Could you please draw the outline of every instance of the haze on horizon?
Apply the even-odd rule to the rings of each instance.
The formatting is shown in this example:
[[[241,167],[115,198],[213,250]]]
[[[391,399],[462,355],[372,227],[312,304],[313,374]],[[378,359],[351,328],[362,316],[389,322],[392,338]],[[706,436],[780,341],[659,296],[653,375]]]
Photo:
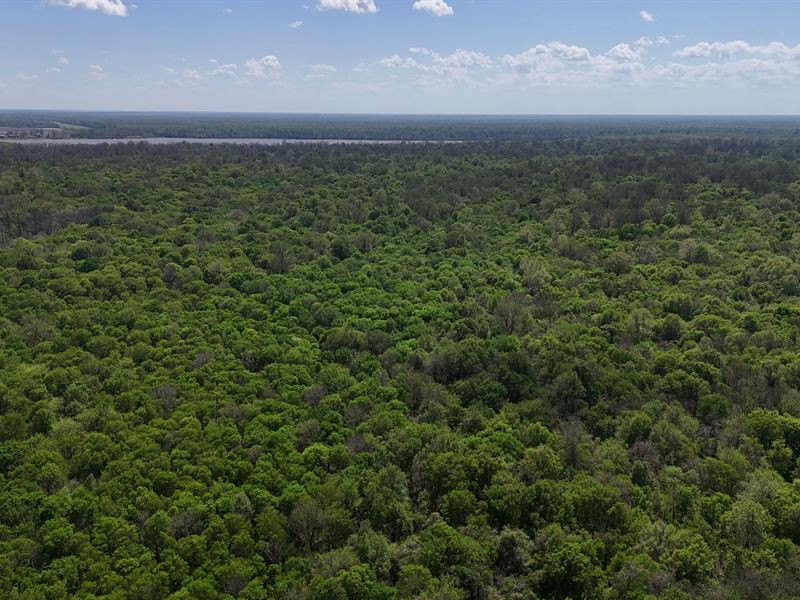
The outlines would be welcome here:
[[[0,4],[4,34],[0,42],[0,109],[31,109],[434,114],[598,114],[743,115],[798,114],[800,106],[800,37],[791,24],[800,22],[800,2],[502,2],[443,0],[318,0],[262,4],[232,0],[209,2],[163,2],[144,0],[47,0]]]

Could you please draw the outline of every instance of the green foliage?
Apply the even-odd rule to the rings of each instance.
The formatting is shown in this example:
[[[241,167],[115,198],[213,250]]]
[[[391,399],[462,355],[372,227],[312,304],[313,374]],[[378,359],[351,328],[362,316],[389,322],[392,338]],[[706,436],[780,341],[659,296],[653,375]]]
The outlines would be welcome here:
[[[438,522],[421,532],[419,536],[420,543],[419,556],[421,564],[428,568],[433,575],[438,577],[452,572],[458,572],[460,568],[472,567],[477,568],[480,562],[484,559],[485,551],[475,540],[463,535],[445,523]]]
[[[800,151],[787,129],[728,129],[689,136],[618,125],[560,125],[512,142],[416,145],[27,147],[0,145],[0,596],[9,598],[300,599],[685,598],[793,597],[800,574],[800,359],[800,237]],[[437,129],[489,138],[501,130],[446,122]],[[141,123],[132,117],[113,128],[195,128],[182,121]],[[287,117],[270,123],[279,132],[301,126]],[[230,122],[231,133],[250,131],[257,121]],[[525,137],[518,125],[507,125],[508,137]],[[421,126],[402,122],[401,137]],[[386,122],[369,125],[387,134]]]

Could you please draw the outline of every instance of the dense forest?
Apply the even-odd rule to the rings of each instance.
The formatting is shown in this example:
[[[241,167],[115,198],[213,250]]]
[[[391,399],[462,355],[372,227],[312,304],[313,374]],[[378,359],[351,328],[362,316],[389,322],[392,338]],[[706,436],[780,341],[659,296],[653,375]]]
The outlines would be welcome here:
[[[800,155],[796,120],[659,132],[648,124],[637,136],[635,122],[610,135],[563,135],[477,143],[416,145],[152,146],[145,144],[44,147],[0,144],[0,596],[14,600],[105,599],[467,600],[602,599],[797,599],[800,576]],[[591,133],[608,127],[602,120],[586,126]]]
[[[766,135],[783,137],[800,135],[800,118],[788,116],[743,117],[663,116],[613,116],[469,115],[417,115],[285,114],[241,113],[133,112],[0,110],[0,127],[55,128],[62,138],[131,138],[154,137],[331,139],[504,141],[556,140],[616,136],[670,135],[739,136]]]

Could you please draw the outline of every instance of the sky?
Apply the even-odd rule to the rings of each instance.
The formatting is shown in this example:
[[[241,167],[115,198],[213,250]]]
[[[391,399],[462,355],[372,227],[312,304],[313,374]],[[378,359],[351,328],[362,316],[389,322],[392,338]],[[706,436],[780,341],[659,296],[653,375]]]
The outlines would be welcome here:
[[[800,1],[716,1],[357,0],[0,0],[0,108],[350,113],[491,114],[800,114]]]

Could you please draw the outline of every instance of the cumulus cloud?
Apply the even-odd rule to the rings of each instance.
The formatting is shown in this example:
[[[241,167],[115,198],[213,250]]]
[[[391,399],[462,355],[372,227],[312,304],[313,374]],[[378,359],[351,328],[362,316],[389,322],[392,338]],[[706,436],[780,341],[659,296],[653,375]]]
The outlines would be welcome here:
[[[102,66],[97,64],[94,64],[89,66],[89,70],[96,73],[101,73],[103,72],[103,68]]]
[[[76,8],[99,12],[109,16],[128,16],[128,9],[122,0],[48,0],[49,5],[64,6],[70,8]]]
[[[493,63],[490,57],[480,52],[470,51],[459,49],[449,55],[443,57],[433,53],[435,63],[440,66],[447,67],[465,68],[474,67],[489,67]]]
[[[378,62],[381,67],[392,69],[401,69],[419,73],[419,77],[416,81],[417,85],[434,86],[455,82],[471,83],[482,73],[488,73],[495,67],[491,57],[481,52],[462,49],[458,49],[450,54],[443,55],[427,48],[413,47],[407,51],[418,56],[416,58],[409,56],[405,57],[395,54]]]
[[[742,41],[726,42],[703,42],[677,50],[671,59],[649,55],[649,48],[669,45],[670,40],[663,36],[641,37],[633,42],[622,42],[602,51],[558,41],[539,44],[521,52],[492,56],[476,51],[460,49],[445,55],[426,47],[413,46],[407,49],[407,54],[396,53],[372,64],[393,72],[387,79],[403,82],[397,85],[425,87],[453,83],[497,89],[506,85],[569,87],[587,89],[609,86],[647,86],[690,87],[694,85],[723,85],[739,87],[770,85],[800,87],[800,44],[793,47],[779,41],[758,45]],[[363,64],[353,70],[361,72],[368,71]]]
[[[772,58],[785,58],[800,57],[800,44],[791,48],[782,42],[774,42],[764,45],[754,45],[741,40],[726,42],[701,42],[694,45],[685,47],[674,52],[674,56],[688,58],[706,58],[729,59],[738,55],[762,56]]]
[[[297,20],[289,24],[289,28],[296,29],[302,27],[303,23],[303,21]]]
[[[443,55],[426,48],[409,48],[409,52],[420,55],[430,57],[430,62],[420,62],[410,57],[402,58],[397,54],[379,61],[380,66],[392,68],[399,67],[416,68],[424,71],[433,71],[442,74],[455,69],[466,69],[476,67],[487,68],[492,66],[492,58],[480,52],[459,49],[448,55]]]
[[[552,42],[547,44],[541,44],[517,54],[507,54],[500,59],[502,65],[510,70],[500,74],[500,78],[506,82],[523,81],[534,83],[552,85],[599,85],[606,81],[631,81],[641,77],[646,70],[644,62],[645,50],[641,47],[624,43],[617,44],[604,53],[593,54],[585,47],[566,44],[562,42]]]
[[[631,46],[625,43],[621,43],[611,48],[605,55],[609,58],[621,62],[635,62],[641,59],[642,55],[642,50],[631,48]]]
[[[319,0],[317,7],[318,10],[339,10],[356,13],[376,13],[378,9],[373,0]]]
[[[641,10],[639,14],[642,20],[646,22],[653,22],[656,20],[654,15],[651,13],[645,10]]]
[[[517,70],[524,71],[539,69],[545,65],[563,61],[574,62],[587,62],[591,60],[591,54],[587,48],[573,45],[568,45],[561,42],[551,42],[546,44],[540,44],[521,53],[504,55],[501,60],[504,64]]]
[[[402,58],[396,53],[393,56],[386,58],[380,60],[379,63],[382,67],[393,68],[401,66],[404,62]]]
[[[195,80],[200,80],[201,78],[200,74],[197,70],[189,69],[185,69],[183,72],[183,76],[188,79]]]
[[[681,87],[709,85],[720,86],[751,86],[796,84],[800,75],[800,64],[796,61],[780,61],[749,57],[741,59],[721,62],[706,62],[698,64],[687,64],[674,62],[655,66],[649,74],[651,78],[659,82]]]
[[[413,5],[413,10],[420,10],[429,12],[434,15],[440,17],[454,15],[454,9],[443,0],[416,0]]]
[[[47,69],[46,68],[46,73],[61,73],[61,71],[59,68],[55,67],[51,67]]]
[[[268,77],[277,77],[280,73],[282,66],[277,57],[273,55],[267,55],[259,59],[252,58],[245,61],[246,72],[248,76],[259,78]]]

